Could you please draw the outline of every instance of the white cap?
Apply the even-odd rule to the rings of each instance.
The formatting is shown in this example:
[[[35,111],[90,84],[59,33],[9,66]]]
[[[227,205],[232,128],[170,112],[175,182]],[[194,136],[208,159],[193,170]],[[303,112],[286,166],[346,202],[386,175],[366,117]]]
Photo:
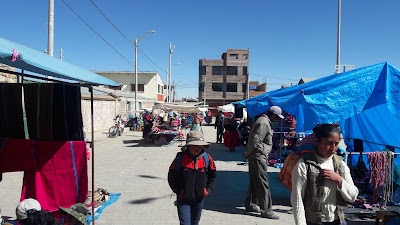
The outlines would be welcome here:
[[[18,220],[22,220],[27,219],[29,213],[39,211],[41,211],[41,207],[40,203],[36,200],[31,198],[29,198],[20,202],[17,206],[16,211],[16,215]]]
[[[281,118],[282,119],[284,119],[284,116],[282,114],[282,109],[278,106],[271,106],[268,111],[269,111],[275,114]]]

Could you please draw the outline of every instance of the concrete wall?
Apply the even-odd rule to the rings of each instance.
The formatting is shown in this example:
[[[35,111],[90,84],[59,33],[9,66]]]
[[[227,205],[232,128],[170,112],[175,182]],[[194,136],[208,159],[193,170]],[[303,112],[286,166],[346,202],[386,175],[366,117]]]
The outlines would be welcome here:
[[[114,120],[116,114],[120,114],[125,120],[126,116],[126,101],[114,101],[94,100],[94,128],[95,132],[103,131],[107,131],[114,124]],[[91,130],[91,111],[90,100],[82,100],[81,105],[82,103],[82,115],[85,134],[89,134]]]

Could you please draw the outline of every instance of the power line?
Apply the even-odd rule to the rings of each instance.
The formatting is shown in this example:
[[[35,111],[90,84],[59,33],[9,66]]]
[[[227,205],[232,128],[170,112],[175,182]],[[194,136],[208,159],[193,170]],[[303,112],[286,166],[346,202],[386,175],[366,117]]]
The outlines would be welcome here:
[[[123,58],[130,64],[133,66],[133,63],[132,63],[117,50],[104,38],[90,25],[76,12],[63,0],[61,0],[69,9],[85,23],[92,31],[96,34],[108,45],[117,53]]]
[[[162,71],[164,71],[164,69],[159,66],[148,57],[142,49],[138,46],[138,48],[143,55],[144,56],[154,65]]]
[[[95,1],[91,0],[90,1],[95,7],[104,17],[121,35],[128,41],[132,44],[134,44],[131,40],[122,33],[111,21],[101,10],[94,2]]]

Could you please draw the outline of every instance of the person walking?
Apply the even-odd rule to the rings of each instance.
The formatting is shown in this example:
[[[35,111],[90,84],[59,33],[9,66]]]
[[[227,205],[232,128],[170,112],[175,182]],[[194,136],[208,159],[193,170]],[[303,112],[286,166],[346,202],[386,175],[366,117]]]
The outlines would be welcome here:
[[[248,159],[249,171],[249,185],[245,203],[246,210],[250,212],[260,212],[262,217],[270,219],[280,219],[272,210],[272,203],[267,171],[268,163],[268,156],[272,149],[272,141],[273,131],[271,127],[273,122],[283,118],[281,108],[277,106],[271,106],[266,114],[262,114],[253,125],[251,129],[246,149],[243,153],[243,157]]]
[[[217,139],[216,143],[222,143],[222,140],[224,132],[224,128],[223,123],[224,119],[224,115],[222,111],[219,111],[219,115],[216,117],[215,124],[215,129],[217,129]]]
[[[168,182],[173,192],[177,194],[177,199],[176,203],[180,222],[180,225],[198,225],[200,220],[204,201],[204,198],[208,196],[212,189],[216,175],[216,168],[212,157],[204,150],[210,146],[210,144],[204,141],[204,136],[202,132],[198,131],[190,131],[187,136],[187,144],[184,152],[178,152],[170,167],[168,175]]]
[[[355,202],[359,192],[357,188],[354,184],[348,167],[341,157],[336,154],[340,140],[340,131],[337,124],[321,124],[315,127],[313,131],[317,139],[317,145],[314,151],[308,154],[298,161],[292,172],[292,186],[291,201],[296,225],[339,225],[346,224],[344,216],[344,209],[347,205],[347,202]]]

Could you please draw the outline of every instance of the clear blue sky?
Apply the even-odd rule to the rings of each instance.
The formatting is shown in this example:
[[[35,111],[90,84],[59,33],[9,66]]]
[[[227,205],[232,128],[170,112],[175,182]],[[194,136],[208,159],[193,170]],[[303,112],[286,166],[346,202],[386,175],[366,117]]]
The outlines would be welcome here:
[[[138,45],[145,54],[139,51],[138,66],[139,71],[157,71],[165,82],[165,71],[169,62],[169,43],[176,45],[172,58],[173,63],[181,64],[172,68],[172,80],[178,83],[178,97],[198,97],[198,62],[200,58],[217,59],[229,48],[242,48],[250,50],[250,64],[249,69],[251,80],[267,81],[269,91],[278,88],[285,83],[296,82],[302,77],[312,77],[317,78],[333,74],[336,61],[337,19],[337,0],[256,0],[252,1],[234,0],[209,0],[199,1],[177,0],[168,1],[92,0],[120,31],[132,41],[148,30],[155,29],[156,33],[146,35]],[[134,46],[116,30],[94,6],[90,0],[55,0],[55,29],[54,56],[59,57],[59,49],[64,48],[64,60],[88,70],[134,71]],[[398,68],[400,67],[400,0],[342,0],[341,64],[352,64],[357,68],[386,61]],[[2,37],[41,51],[47,47],[47,31],[48,1],[11,0],[1,2],[3,22],[0,31]],[[86,21],[125,58],[121,57],[65,5],[64,1]]]

